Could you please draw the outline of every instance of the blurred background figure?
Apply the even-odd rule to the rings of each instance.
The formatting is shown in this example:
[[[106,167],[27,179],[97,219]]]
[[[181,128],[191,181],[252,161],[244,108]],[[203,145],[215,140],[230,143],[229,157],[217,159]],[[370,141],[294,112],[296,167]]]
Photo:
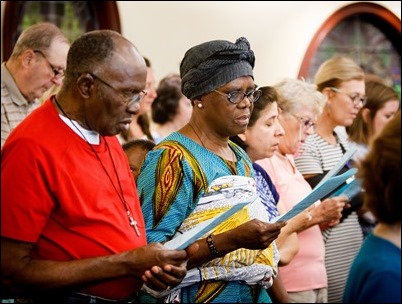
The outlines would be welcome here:
[[[133,176],[135,182],[136,182],[143,162],[145,158],[147,153],[152,150],[155,145],[153,141],[146,139],[134,139],[127,142],[122,145],[122,147],[128,159],[129,164],[131,172]]]
[[[355,162],[363,158],[368,151],[368,146],[373,137],[381,131],[385,125],[395,114],[400,108],[400,103],[398,94],[394,89],[378,81],[371,80],[373,81],[366,81],[366,92],[367,102],[359,112],[351,125],[346,127],[347,132],[351,147],[355,147],[357,151],[352,158]]]
[[[151,106],[152,120],[155,124],[151,128],[152,132],[151,133],[155,142],[158,143],[165,137],[171,133],[178,130],[189,122],[193,108],[190,100],[181,93],[181,79],[179,74],[171,74],[162,79],[159,84],[157,90],[157,96]]]
[[[42,96],[39,100],[40,104],[43,104],[48,98],[57,93],[60,87],[59,85],[53,84]]]
[[[154,141],[150,129],[150,117],[151,106],[157,95],[155,87],[155,77],[154,72],[149,59],[143,56],[147,67],[147,74],[145,90],[147,94],[140,102],[140,108],[137,114],[132,115],[132,121],[129,128],[126,132],[121,132],[118,137],[120,142],[122,144],[132,139],[148,139]]]
[[[375,80],[371,75],[369,82],[366,78],[366,91],[367,101],[363,108],[360,110],[352,124],[345,128],[348,134],[350,147],[353,147],[357,149],[356,153],[353,156],[353,164],[356,165],[367,153],[369,149],[369,144],[375,135],[379,133],[400,108],[400,103],[398,93],[393,89],[379,80]],[[373,215],[362,206],[358,211],[359,221],[365,238],[374,226],[376,221]],[[355,199],[360,199],[360,204],[362,204],[362,194],[360,197]]]
[[[53,86],[60,86],[66,69],[67,55],[70,45],[68,40],[64,33],[55,25],[50,23],[39,23],[29,27],[22,32],[15,45],[12,54],[8,61],[2,63],[1,68],[1,146],[2,148],[10,132],[30,113],[40,105],[39,99]]]
[[[363,179],[364,197],[364,207],[373,213],[379,222],[371,233],[366,238],[350,270],[342,303],[401,303],[401,183],[401,115],[399,111],[375,138],[371,145],[368,154],[360,161],[358,174]]]

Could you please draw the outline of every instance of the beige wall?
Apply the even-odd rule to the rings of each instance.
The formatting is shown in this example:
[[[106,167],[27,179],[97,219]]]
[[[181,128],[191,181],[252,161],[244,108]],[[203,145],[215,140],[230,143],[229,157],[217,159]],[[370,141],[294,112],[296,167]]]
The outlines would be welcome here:
[[[156,1],[117,1],[118,5],[122,27],[122,33],[136,45],[142,53],[152,61],[157,80],[171,72],[178,72],[180,62],[186,50],[195,45],[208,40],[217,39],[226,39],[234,42],[239,36],[245,36],[250,42],[256,56],[255,79],[259,85],[267,85],[275,83],[284,77],[297,77],[303,57],[313,36],[327,18],[340,8],[358,1],[321,1],[317,2],[309,1],[300,2],[290,1],[285,2],[273,1],[262,2],[258,1],[225,2],[221,1],[189,1],[185,2],[173,1],[168,2]],[[381,5],[388,9],[401,19],[401,1],[370,1]],[[3,13],[3,0],[1,8]]]
[[[158,79],[168,73],[179,71],[179,64],[186,50],[196,44],[213,39],[224,39],[232,41],[244,35],[250,42],[256,56],[255,79],[258,84],[272,84],[284,77],[297,77],[303,58],[312,37],[328,17],[338,9],[355,1],[321,1],[317,2],[309,1],[300,2],[290,1],[285,2],[271,1],[267,2],[253,1],[230,2],[216,1],[212,2],[196,1],[181,2],[173,1],[169,3],[157,1],[155,2],[141,1],[117,2],[121,13],[122,31],[125,36],[135,43],[142,53],[151,59]],[[371,1],[382,5],[400,17],[401,1]]]

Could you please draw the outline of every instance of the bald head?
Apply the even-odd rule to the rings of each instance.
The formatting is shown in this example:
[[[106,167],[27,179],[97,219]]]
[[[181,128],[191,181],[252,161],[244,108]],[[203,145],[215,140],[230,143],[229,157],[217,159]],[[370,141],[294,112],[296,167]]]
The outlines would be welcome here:
[[[133,60],[145,67],[145,62],[142,56],[131,42],[117,32],[110,30],[97,30],[95,31],[87,32],[77,39],[75,40],[70,49],[67,60],[66,81],[71,78],[76,78],[79,74],[90,71],[95,71],[112,57],[116,57],[112,60],[122,60],[129,52],[129,60]]]

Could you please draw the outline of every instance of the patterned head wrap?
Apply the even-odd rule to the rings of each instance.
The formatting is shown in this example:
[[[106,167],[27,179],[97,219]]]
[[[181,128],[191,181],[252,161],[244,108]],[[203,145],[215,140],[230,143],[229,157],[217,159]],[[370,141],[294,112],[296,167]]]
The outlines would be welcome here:
[[[210,92],[237,78],[244,76],[249,76],[253,77],[253,70],[255,59],[254,53],[250,48],[250,44],[246,38],[241,37],[234,43],[224,40],[216,40],[203,43],[193,47],[186,52],[180,66],[180,75],[182,79],[182,91],[185,96],[191,100]]]

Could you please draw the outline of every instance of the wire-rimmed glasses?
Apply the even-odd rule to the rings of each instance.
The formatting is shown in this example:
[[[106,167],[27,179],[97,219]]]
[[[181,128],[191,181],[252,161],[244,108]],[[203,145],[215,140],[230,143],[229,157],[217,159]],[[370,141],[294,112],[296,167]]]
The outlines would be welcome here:
[[[367,101],[367,97],[366,96],[362,96],[356,93],[357,94],[350,95],[344,92],[339,89],[334,87],[330,87],[331,90],[337,93],[342,94],[345,96],[346,96],[352,101],[353,105],[357,105],[361,102],[363,107],[365,105]]]
[[[290,113],[291,115],[297,119],[306,130],[312,127],[315,129],[316,125],[314,121],[313,120],[308,118],[304,118],[292,113]]]
[[[115,91],[126,100],[128,104],[131,103],[139,103],[147,94],[148,93],[144,90],[140,91],[142,92],[132,94],[131,96],[127,96],[127,94],[125,94],[120,90],[114,87],[99,77],[95,75],[92,73],[88,72],[93,78],[99,81],[105,85],[109,87]]]
[[[250,102],[253,103],[257,101],[261,96],[263,91],[259,90],[252,90],[248,92],[238,91],[233,91],[229,93],[219,92],[221,91],[215,90],[213,91],[223,96],[227,97],[228,101],[233,104],[237,104],[241,102],[246,96]]]
[[[34,50],[34,53],[39,53],[46,61],[48,65],[51,69],[54,74],[54,77],[58,79],[61,79],[63,76],[64,78],[65,73],[64,69],[60,68],[61,67],[56,67],[52,64],[50,62],[47,57],[42,51],[38,50]]]

